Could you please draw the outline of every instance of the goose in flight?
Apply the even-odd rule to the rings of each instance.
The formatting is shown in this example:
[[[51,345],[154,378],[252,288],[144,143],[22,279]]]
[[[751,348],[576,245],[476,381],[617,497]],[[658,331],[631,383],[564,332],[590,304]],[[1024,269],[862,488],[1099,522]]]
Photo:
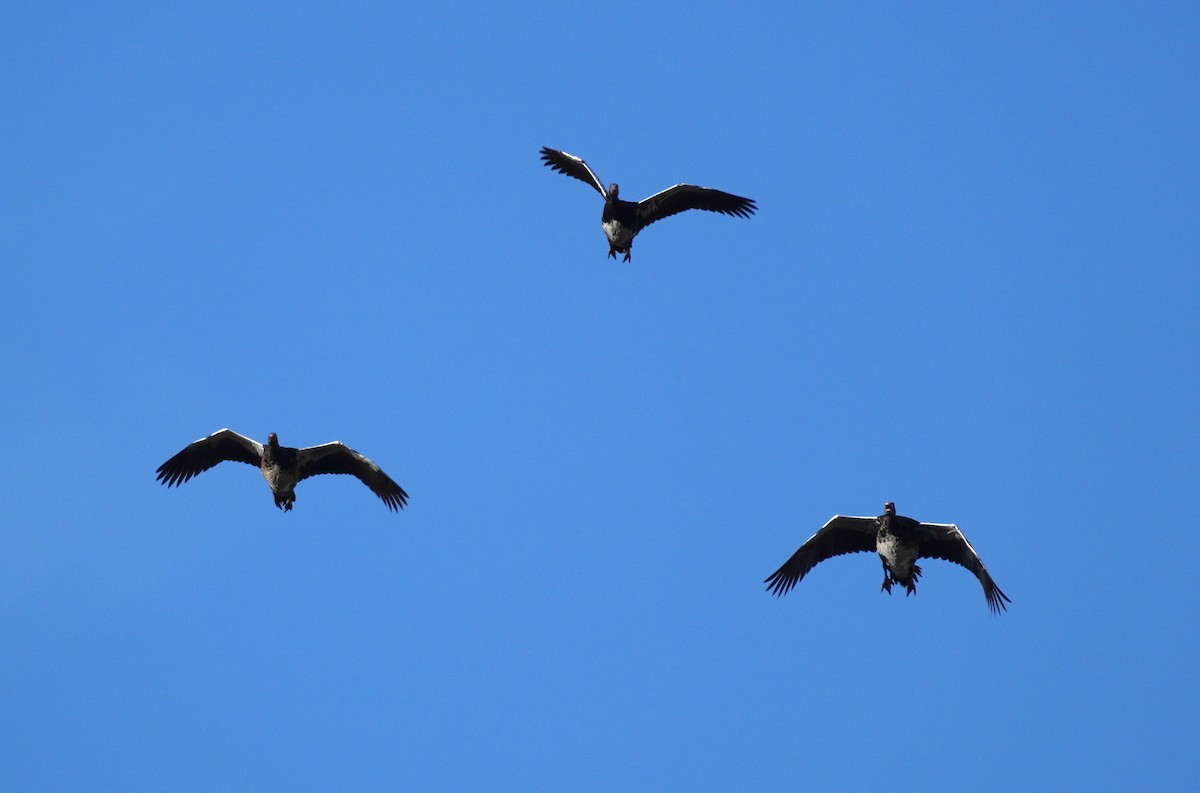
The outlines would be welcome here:
[[[602,214],[602,226],[610,246],[608,256],[615,259],[617,253],[623,253],[625,262],[631,262],[631,248],[634,237],[645,227],[659,220],[690,209],[698,209],[747,218],[756,212],[756,201],[709,188],[686,184],[677,184],[636,203],[620,199],[618,185],[613,183],[606,190],[601,181],[582,158],[543,146],[540,157],[552,170],[578,179],[592,186],[601,194],[605,202]]]
[[[158,468],[156,479],[169,487],[178,485],[224,461],[235,461],[257,466],[271,489],[276,506],[283,511],[290,511],[296,498],[294,488],[298,482],[317,474],[351,474],[364,483],[393,511],[404,507],[408,497],[406,492],[383,472],[374,462],[338,441],[300,449],[281,446],[275,433],[269,433],[266,446],[229,429],[221,429],[209,436],[193,442]]]
[[[858,551],[876,551],[882,562],[885,577],[880,590],[890,593],[894,583],[904,586],[908,594],[914,594],[922,570],[915,563],[918,558],[939,558],[961,565],[978,577],[990,610],[998,615],[1010,600],[993,581],[980,558],[956,525],[924,523],[896,514],[894,502],[886,502],[884,515],[877,517],[834,516],[796,551],[789,560],[765,580],[768,590],[778,597],[786,594],[817,564],[831,557]]]

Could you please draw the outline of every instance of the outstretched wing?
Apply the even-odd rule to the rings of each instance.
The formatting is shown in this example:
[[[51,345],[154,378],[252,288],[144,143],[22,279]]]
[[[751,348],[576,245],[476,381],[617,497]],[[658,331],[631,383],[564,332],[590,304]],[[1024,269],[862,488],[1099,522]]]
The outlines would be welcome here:
[[[552,170],[578,179],[594,187],[603,197],[607,198],[607,190],[596,175],[590,168],[583,159],[567,153],[545,147],[541,148],[541,158]]]
[[[750,217],[757,209],[755,201],[714,189],[687,184],[677,184],[645,199],[638,204],[639,229],[666,217],[688,210],[697,209],[740,217]]]
[[[960,565],[972,572],[980,581],[989,607],[996,615],[1008,607],[1004,604],[1011,601],[995,584],[979,556],[956,525],[921,523],[919,527],[920,531],[920,548],[919,555],[923,557],[943,559]]]
[[[832,557],[848,553],[875,550],[878,523],[875,517],[838,516],[832,518],[797,550],[788,561],[763,582],[768,585],[767,590],[778,597],[786,594],[818,563]]]
[[[339,441],[305,448],[298,450],[299,481],[318,474],[349,474],[356,477],[365,484],[393,511],[404,507],[409,496],[402,488],[383,472],[377,464]]]
[[[257,466],[261,463],[263,446],[255,441],[229,429],[225,428],[190,444],[163,464],[157,470],[157,480],[168,486],[176,486],[224,461],[235,461]]]

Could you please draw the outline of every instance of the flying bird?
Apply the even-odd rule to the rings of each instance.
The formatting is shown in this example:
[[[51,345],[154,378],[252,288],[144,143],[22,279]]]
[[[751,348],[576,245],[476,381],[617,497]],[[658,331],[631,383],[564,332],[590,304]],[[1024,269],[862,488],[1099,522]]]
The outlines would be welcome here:
[[[274,497],[275,505],[283,511],[290,511],[296,498],[294,488],[298,482],[317,474],[351,474],[364,483],[393,511],[406,506],[408,494],[381,470],[374,462],[338,441],[300,449],[281,446],[275,433],[269,433],[266,446],[229,429],[223,429],[190,444],[157,469],[157,479],[168,487],[179,485],[224,461],[235,461],[258,466]]]
[[[543,146],[540,157],[552,170],[578,179],[594,187],[605,200],[602,216],[602,227],[608,240],[610,249],[608,256],[615,259],[617,253],[623,253],[625,262],[631,262],[631,248],[634,237],[645,227],[659,220],[690,209],[698,209],[747,218],[756,212],[755,201],[717,190],[688,184],[677,184],[636,203],[620,199],[618,185],[613,183],[606,190],[601,181],[582,158]]]
[[[959,564],[976,575],[981,583],[989,608],[997,615],[1011,601],[995,584],[978,555],[956,525],[924,523],[896,514],[894,502],[886,502],[884,515],[877,517],[834,516],[765,581],[768,591],[777,596],[785,595],[817,564],[831,557],[853,552],[876,551],[882,562],[885,577],[880,590],[890,592],[894,583],[904,586],[908,594],[914,594],[922,569],[914,563],[920,558],[939,558]]]

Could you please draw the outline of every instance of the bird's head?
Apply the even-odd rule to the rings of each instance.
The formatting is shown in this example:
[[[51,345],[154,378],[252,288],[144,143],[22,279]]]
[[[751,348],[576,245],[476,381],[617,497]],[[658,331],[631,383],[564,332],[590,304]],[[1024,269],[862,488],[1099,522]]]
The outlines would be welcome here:
[[[609,197],[614,199],[619,196],[619,187],[617,183],[612,183],[609,187]]]
[[[887,515],[895,515],[895,506],[894,502],[885,502],[884,508]]]
[[[278,441],[277,434],[273,432],[268,434],[268,444],[273,447],[278,446]]]

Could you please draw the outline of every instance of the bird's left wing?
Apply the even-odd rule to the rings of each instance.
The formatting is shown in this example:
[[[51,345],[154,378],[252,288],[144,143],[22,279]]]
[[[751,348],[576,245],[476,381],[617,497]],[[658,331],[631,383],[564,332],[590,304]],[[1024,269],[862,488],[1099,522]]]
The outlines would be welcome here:
[[[1005,603],[1011,601],[994,582],[979,556],[956,525],[952,524],[941,524],[921,523],[919,527],[921,533],[920,548],[920,556],[925,557],[943,559],[960,565],[975,574],[982,586],[989,607],[996,615],[1007,608]]]
[[[733,195],[719,190],[687,184],[677,184],[645,199],[638,203],[639,229],[666,217],[688,210],[697,209],[748,218],[758,209],[754,200]]]
[[[834,556],[853,552],[872,551],[876,549],[877,520],[872,517],[838,516],[832,518],[800,547],[781,567],[765,580],[768,591],[777,596],[785,595],[818,563]]]
[[[179,485],[224,461],[235,461],[257,466],[261,463],[263,448],[261,444],[225,427],[206,437],[193,442],[160,466],[157,470],[157,480],[169,487]]]
[[[543,147],[540,154],[546,165],[555,171],[578,179],[594,187],[603,197],[607,198],[607,191],[601,181],[583,159],[565,152]]]
[[[383,471],[377,464],[339,441],[329,443],[298,450],[299,481],[318,474],[351,474],[366,484],[392,511],[405,507],[409,495]]]

